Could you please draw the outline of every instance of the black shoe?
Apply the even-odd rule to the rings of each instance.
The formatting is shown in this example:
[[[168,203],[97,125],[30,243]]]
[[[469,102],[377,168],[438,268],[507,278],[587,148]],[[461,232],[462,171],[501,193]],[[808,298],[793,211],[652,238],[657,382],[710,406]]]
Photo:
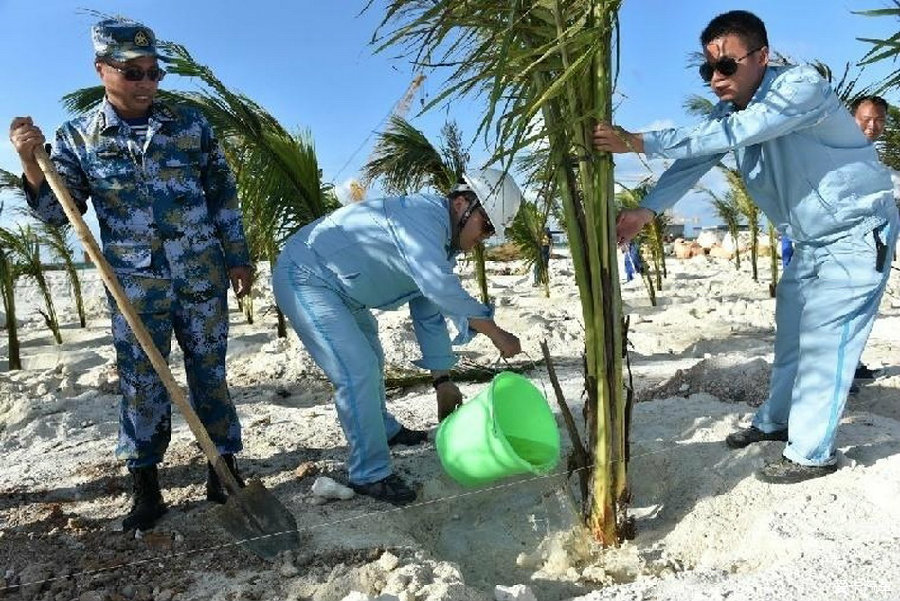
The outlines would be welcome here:
[[[856,369],[854,375],[854,380],[874,380],[877,376],[880,370],[873,370],[869,368],[864,364],[860,363]]]
[[[768,464],[756,472],[757,478],[764,482],[772,484],[791,484],[828,475],[837,471],[837,464],[819,466],[808,466],[799,464],[783,457],[778,461]]]
[[[207,500],[220,504],[226,504],[228,495],[211,463],[208,462],[208,474],[206,486],[206,496]],[[239,486],[243,488],[245,484],[238,472],[235,458],[233,454],[223,454],[222,457],[230,471],[237,481]]]
[[[782,441],[786,442],[788,439],[788,431],[785,429],[767,433],[760,430],[753,426],[747,428],[731,434],[727,436],[725,441],[727,446],[733,449],[743,448],[751,444],[764,441]]]
[[[428,432],[423,430],[413,430],[401,425],[401,429],[393,436],[388,441],[388,446],[394,446],[398,445],[415,446],[427,442],[428,438]]]
[[[147,530],[153,527],[157,521],[167,510],[162,498],[159,486],[157,469],[156,465],[139,468],[128,468],[132,476],[133,496],[133,507],[123,520],[122,524],[124,530]]]
[[[397,474],[392,474],[382,479],[368,484],[355,484],[351,482],[350,486],[355,492],[399,506],[408,504],[416,499],[416,493]]]
[[[848,391],[848,396],[854,396],[860,393],[860,386],[856,383],[852,383]]]

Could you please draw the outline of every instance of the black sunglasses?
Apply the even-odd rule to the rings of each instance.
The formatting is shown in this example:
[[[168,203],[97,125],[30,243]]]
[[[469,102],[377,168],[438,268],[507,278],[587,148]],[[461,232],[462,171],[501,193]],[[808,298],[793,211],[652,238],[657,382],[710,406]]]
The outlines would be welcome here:
[[[166,71],[157,67],[151,67],[146,70],[139,67],[132,66],[123,68],[109,63],[104,63],[109,67],[123,74],[125,80],[135,82],[142,81],[145,77],[151,81],[158,82],[162,80],[166,75]]]
[[[496,233],[496,229],[491,222],[486,211],[477,199],[473,200],[468,197],[469,201],[469,205],[460,218],[459,223],[460,232],[463,229],[474,211],[478,208],[482,215],[482,232],[484,236],[488,237],[492,236]]]
[[[765,47],[763,46],[750,51],[742,57],[736,59],[731,57],[720,58],[713,63],[705,62],[699,66],[699,73],[704,82],[710,82],[716,70],[724,76],[728,77],[736,73],[738,67],[738,63],[748,57]]]

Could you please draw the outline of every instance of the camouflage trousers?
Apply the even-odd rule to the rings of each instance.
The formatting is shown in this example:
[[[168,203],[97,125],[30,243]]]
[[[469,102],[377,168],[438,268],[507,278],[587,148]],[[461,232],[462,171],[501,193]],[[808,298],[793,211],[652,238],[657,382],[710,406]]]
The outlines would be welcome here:
[[[197,300],[173,298],[169,292],[169,301],[147,303],[141,308],[140,317],[163,357],[168,361],[173,331],[183,353],[190,401],[220,453],[236,453],[242,449],[240,424],[226,384],[225,361],[228,331],[227,297],[224,293],[211,299]],[[168,393],[123,316],[112,303],[112,329],[122,396],[119,419],[119,438],[116,454],[130,469],[160,463],[171,439],[171,405]]]

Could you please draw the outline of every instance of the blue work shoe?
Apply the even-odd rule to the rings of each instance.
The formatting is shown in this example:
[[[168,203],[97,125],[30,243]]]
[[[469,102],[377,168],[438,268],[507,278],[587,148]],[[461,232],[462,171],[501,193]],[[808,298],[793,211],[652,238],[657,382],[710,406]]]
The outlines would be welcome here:
[[[802,465],[783,457],[779,460],[768,464],[756,472],[757,479],[772,484],[791,484],[825,476],[837,471],[837,465],[810,466]]]
[[[350,482],[349,485],[356,493],[364,495],[399,506],[408,504],[416,499],[416,494],[414,490],[408,486],[404,480],[394,473],[382,479],[371,483],[363,484],[357,484]]]
[[[743,448],[751,444],[766,441],[781,441],[786,442],[788,439],[788,433],[787,429],[779,430],[769,433],[764,432],[753,426],[738,431],[727,436],[725,441],[727,446],[733,449]]]
[[[397,445],[414,446],[427,442],[428,438],[428,432],[423,430],[414,430],[401,426],[400,430],[388,440],[388,445],[392,447]]]

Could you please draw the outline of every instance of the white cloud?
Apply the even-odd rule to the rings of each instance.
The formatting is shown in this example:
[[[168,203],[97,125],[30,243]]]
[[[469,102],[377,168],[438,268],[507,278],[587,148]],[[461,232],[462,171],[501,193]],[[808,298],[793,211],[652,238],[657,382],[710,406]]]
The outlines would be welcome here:
[[[636,131],[652,131],[672,128],[677,126],[674,121],[670,119],[658,119],[653,121],[646,125],[639,127]]]

